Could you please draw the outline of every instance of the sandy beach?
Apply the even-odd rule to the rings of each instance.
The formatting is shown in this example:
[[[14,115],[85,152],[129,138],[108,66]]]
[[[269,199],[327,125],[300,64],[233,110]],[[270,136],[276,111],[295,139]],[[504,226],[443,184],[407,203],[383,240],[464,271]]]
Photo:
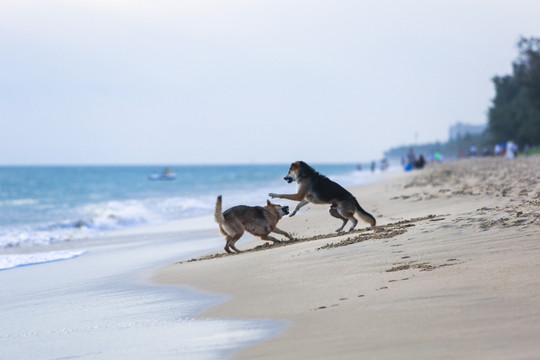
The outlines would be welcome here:
[[[357,198],[362,207],[378,219],[376,229],[360,223],[355,232],[334,233],[340,222],[329,216],[326,205],[308,205],[294,217],[283,219],[278,226],[294,235],[298,240],[232,255],[213,254],[196,260],[177,263],[157,269],[152,274],[151,281],[156,283],[186,285],[211,293],[231,296],[228,300],[211,307],[197,316],[204,318],[276,319],[288,321],[289,326],[276,337],[240,350],[232,356],[237,359],[350,359],[366,358],[389,359],[533,359],[540,353],[540,201],[540,157],[510,159],[478,158],[431,165],[424,169],[401,174],[379,182],[349,189]],[[262,242],[246,235],[236,246],[242,250],[252,249]]]

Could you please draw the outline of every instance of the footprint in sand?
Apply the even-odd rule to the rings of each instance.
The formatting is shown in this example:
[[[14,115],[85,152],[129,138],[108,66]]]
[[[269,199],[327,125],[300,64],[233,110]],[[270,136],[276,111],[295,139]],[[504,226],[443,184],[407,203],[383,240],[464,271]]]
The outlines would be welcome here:
[[[321,306],[316,309],[313,310],[321,310],[329,308],[326,306]],[[332,304],[332,305],[329,306],[331,307],[337,307],[340,305],[336,304]]]
[[[331,304],[333,305],[325,306],[320,306],[317,308],[312,310],[315,310],[313,311],[327,309],[330,307],[337,307],[340,305],[338,304]],[[349,298],[343,297],[338,300],[343,301],[349,300]],[[364,294],[360,294],[356,296],[359,298],[365,297],[365,295]],[[381,289],[387,289],[387,287],[382,287]],[[380,289],[376,289],[379,290],[381,290]],[[396,279],[395,281],[397,281]]]

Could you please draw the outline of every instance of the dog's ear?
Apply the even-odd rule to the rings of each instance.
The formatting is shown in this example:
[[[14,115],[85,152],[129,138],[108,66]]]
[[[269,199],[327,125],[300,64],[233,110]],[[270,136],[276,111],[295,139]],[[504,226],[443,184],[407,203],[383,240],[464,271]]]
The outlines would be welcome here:
[[[271,205],[271,204],[270,200],[267,200],[267,205]]]

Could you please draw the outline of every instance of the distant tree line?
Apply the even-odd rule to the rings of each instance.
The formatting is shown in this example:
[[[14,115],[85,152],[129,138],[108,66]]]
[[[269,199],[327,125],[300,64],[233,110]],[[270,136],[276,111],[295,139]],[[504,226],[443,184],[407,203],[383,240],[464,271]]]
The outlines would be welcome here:
[[[522,148],[526,145],[540,145],[540,38],[521,38],[517,44],[519,55],[517,59],[513,64],[513,75],[497,76],[493,78],[496,93],[489,111],[488,132],[494,142],[501,142],[511,140],[515,142]]]
[[[522,38],[517,42],[518,58],[512,63],[513,71],[512,75],[496,76],[492,79],[495,87],[495,95],[488,113],[488,126],[485,132],[480,135],[467,134],[462,137],[443,143],[439,142],[423,144],[407,145],[395,147],[385,152],[385,157],[394,158],[399,158],[405,155],[412,148],[416,154],[428,155],[437,152],[446,157],[455,157],[459,154],[469,155],[473,146],[477,148],[477,154],[481,155],[486,148],[491,154],[495,144],[512,141],[518,144],[520,151],[526,147],[540,146],[540,38]]]

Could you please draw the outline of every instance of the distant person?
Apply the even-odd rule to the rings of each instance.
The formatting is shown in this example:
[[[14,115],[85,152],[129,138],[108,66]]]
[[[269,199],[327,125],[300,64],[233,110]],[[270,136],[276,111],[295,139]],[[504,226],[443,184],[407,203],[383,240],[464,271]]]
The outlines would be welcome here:
[[[473,144],[470,148],[469,155],[472,156],[476,156],[477,154],[477,147],[474,145]]]
[[[385,158],[384,157],[381,161],[380,166],[381,171],[385,171],[389,167],[388,160]]]
[[[423,169],[423,168],[425,165],[425,160],[422,154],[420,154],[418,160],[415,161],[415,168],[418,169]]]
[[[377,162],[373,161],[371,163],[371,172],[374,172],[376,168],[376,163]]]
[[[506,151],[506,157],[509,159],[513,159],[517,155],[518,149],[517,145],[511,141],[509,141],[507,142]]]
[[[411,147],[406,157],[406,164],[404,168],[405,171],[409,171],[415,168],[416,159],[415,156],[414,152],[412,148]]]
[[[411,148],[408,153],[407,156],[407,164],[414,166],[415,161],[416,163],[416,158],[414,152],[415,151]]]
[[[483,148],[483,150],[482,155],[485,156],[489,156],[490,154],[489,149],[487,146]]]

